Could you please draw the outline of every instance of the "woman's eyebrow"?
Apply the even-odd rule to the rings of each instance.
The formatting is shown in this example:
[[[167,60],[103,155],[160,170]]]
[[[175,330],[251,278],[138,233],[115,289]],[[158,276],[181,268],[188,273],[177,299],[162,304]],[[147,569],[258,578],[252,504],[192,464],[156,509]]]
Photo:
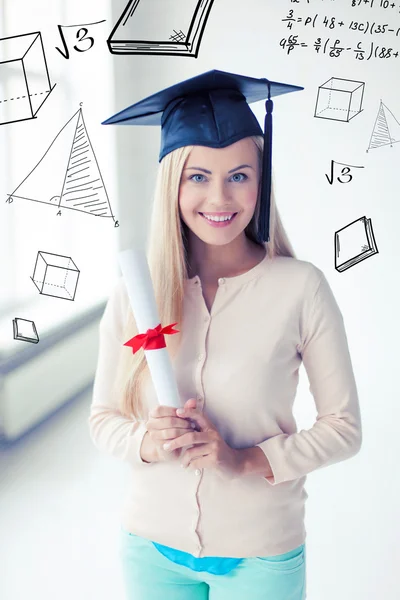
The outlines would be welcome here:
[[[189,169],[195,170],[202,171],[208,174],[212,174],[212,172],[206,169],[200,167],[192,166],[193,167],[188,167],[183,170],[191,170]],[[235,168],[228,171],[228,173],[231,173],[240,169],[247,168],[254,169],[251,165],[243,164]]]

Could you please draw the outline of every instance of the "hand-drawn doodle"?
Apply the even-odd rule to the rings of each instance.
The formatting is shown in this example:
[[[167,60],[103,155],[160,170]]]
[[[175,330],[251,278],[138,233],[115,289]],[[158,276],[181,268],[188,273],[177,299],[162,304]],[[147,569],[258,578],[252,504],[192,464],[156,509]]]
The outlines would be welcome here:
[[[357,81],[342,79],[333,77],[318,88],[318,92],[314,117],[331,120],[348,122],[362,111],[362,106],[365,83]]]
[[[4,90],[0,97],[0,125],[36,118],[37,113],[54,88],[51,84],[42,39],[40,31],[0,39],[0,89]]]
[[[336,179],[340,184],[346,184],[352,182],[353,176],[351,173],[351,169],[363,169],[363,166],[358,166],[352,165],[345,163],[340,163],[333,160],[331,162],[331,170],[330,175],[326,174],[325,175],[330,185],[332,185]],[[339,165],[344,168],[341,169],[340,175],[335,178],[335,166],[339,168]]]
[[[99,24],[105,22],[105,20],[100,21],[86,24],[76,25],[58,25],[58,28],[62,43],[63,49],[56,47],[56,49],[67,61],[70,57],[69,49],[64,35],[63,28],[75,29],[79,28],[76,34],[76,38],[79,42],[73,46],[74,50],[81,53],[85,52],[91,49],[94,45],[94,37],[86,37],[89,32],[88,27]],[[88,45],[79,47],[78,44],[80,43],[84,44],[84,43],[88,42]]]
[[[39,338],[36,327],[34,321],[29,320],[20,318],[14,318],[13,321],[13,335],[14,339],[26,342],[37,343],[39,342]]]
[[[70,257],[47,252],[39,251],[37,255],[33,276],[31,278],[41,294],[74,301],[80,271]]]
[[[367,152],[372,149],[387,145],[393,146],[393,144],[400,142],[400,123],[386,105],[380,99],[380,104],[367,151]]]
[[[202,37],[214,0],[130,0],[116,24],[107,41],[110,52],[114,54],[177,55],[197,58]]]
[[[52,141],[45,153],[36,165],[8,198],[7,202],[11,203],[16,198],[49,204],[57,207],[60,215],[62,208],[75,210],[99,217],[111,217],[114,221],[115,227],[119,226],[112,212],[108,196],[88,134],[83,117],[81,107],[63,127]]]
[[[371,220],[363,216],[339,230],[335,232],[334,236],[335,244],[335,269],[340,272],[344,271],[365,259],[379,253],[376,245]]]

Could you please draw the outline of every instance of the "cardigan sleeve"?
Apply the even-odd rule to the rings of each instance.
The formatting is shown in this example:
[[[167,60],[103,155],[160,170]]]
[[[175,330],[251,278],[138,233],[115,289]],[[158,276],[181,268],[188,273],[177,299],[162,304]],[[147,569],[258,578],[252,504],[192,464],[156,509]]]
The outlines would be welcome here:
[[[130,463],[142,464],[144,468],[149,468],[154,464],[143,461],[140,455],[140,449],[146,430],[145,423],[122,415],[112,392],[116,376],[121,350],[132,351],[124,347],[123,332],[129,302],[124,283],[122,277],[111,293],[99,325],[99,341],[98,360],[93,389],[93,394],[88,421],[90,437],[97,448],[117,458]]]
[[[324,274],[317,268],[320,276],[308,313],[308,324],[303,333],[299,350],[309,381],[309,389],[314,399],[317,411],[316,423],[310,428],[290,435],[284,434],[276,435],[256,445],[262,449],[269,461],[273,475],[265,479],[272,485],[300,478],[315,470],[334,464],[352,457],[360,450],[362,438],[362,427],[358,396],[342,314]]]

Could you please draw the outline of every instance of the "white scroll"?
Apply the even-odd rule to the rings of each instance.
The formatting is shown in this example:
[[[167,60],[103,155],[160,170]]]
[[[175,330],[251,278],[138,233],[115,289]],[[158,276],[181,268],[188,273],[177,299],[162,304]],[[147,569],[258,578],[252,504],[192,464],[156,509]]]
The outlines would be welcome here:
[[[154,329],[160,322],[149,268],[146,256],[140,249],[130,249],[119,253],[119,262],[125,282],[133,313],[140,334],[146,333],[148,329]],[[177,408],[182,406],[172,366],[167,348],[144,350],[159,404]],[[161,324],[163,328],[167,324]]]

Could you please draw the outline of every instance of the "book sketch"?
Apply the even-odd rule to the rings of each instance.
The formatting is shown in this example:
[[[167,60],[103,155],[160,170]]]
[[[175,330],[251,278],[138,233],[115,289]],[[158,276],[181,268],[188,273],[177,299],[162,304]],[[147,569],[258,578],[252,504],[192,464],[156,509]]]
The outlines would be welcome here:
[[[130,0],[112,31],[107,41],[110,52],[114,54],[130,54],[187,56],[197,58],[202,37],[214,0]]]
[[[335,240],[335,268],[338,272],[342,272],[352,267],[362,261],[378,253],[378,251],[374,235],[371,220],[363,216],[335,232],[334,236]]]
[[[13,338],[16,340],[33,343],[39,343],[39,338],[36,327],[34,321],[21,318],[14,318],[13,321]]]

